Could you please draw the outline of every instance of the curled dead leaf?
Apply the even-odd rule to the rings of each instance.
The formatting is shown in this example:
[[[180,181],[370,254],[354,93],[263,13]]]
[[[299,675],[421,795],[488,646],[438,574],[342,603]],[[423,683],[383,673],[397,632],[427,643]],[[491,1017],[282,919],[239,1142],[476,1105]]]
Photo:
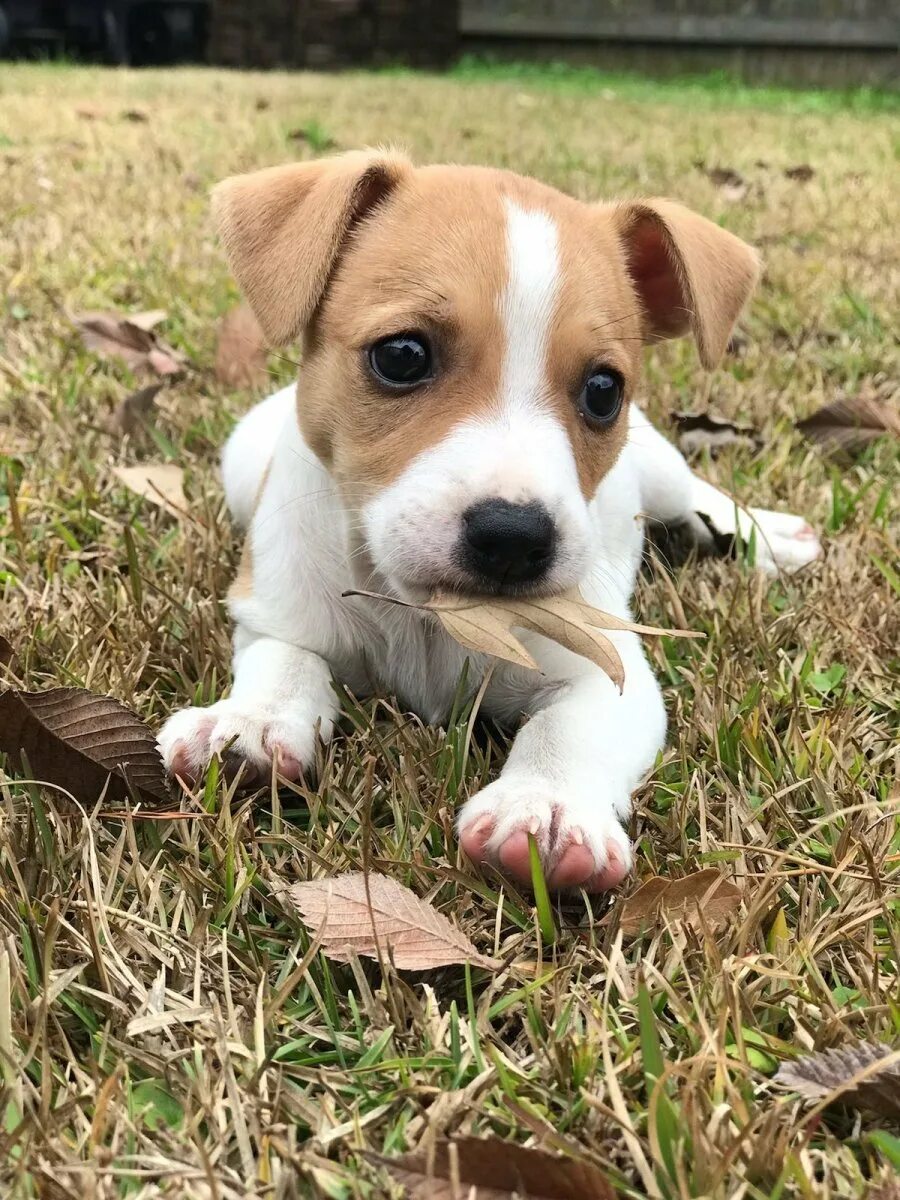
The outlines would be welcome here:
[[[784,174],[787,179],[797,182],[805,183],[810,181],[816,174],[815,169],[809,164],[799,164],[785,169]]]
[[[139,718],[117,700],[77,688],[59,688],[44,692],[6,691],[0,695],[0,751],[7,754],[17,769],[28,769],[36,779],[60,787],[86,805],[94,805],[106,789],[107,798],[124,801],[130,794],[152,805],[170,800],[165,774],[153,732]]]
[[[783,1063],[775,1077],[777,1083],[809,1100],[837,1102],[857,1108],[864,1108],[894,1119],[900,1119],[900,1064],[897,1051],[885,1044],[860,1042],[855,1044],[808,1055],[793,1061]],[[884,1060],[886,1065],[879,1070],[878,1064]]]
[[[395,1157],[366,1153],[366,1160],[386,1169],[406,1190],[409,1200],[453,1200],[471,1195],[479,1200],[512,1200],[516,1197],[526,1197],[530,1200],[613,1200],[615,1194],[609,1182],[599,1169],[587,1161],[553,1154],[498,1139],[469,1137],[451,1140],[439,1140],[431,1148]]]
[[[623,902],[620,908],[619,924],[625,936],[635,936],[666,920],[673,922],[680,921],[699,928],[703,922],[714,928],[724,922],[740,905],[742,894],[739,888],[712,867],[678,879],[651,877]]]
[[[237,388],[250,387],[266,379],[267,346],[264,333],[249,305],[241,302],[222,318],[219,328],[215,362],[215,374],[217,379],[228,386]]]
[[[701,413],[673,412],[672,419],[676,426],[678,445],[686,455],[705,450],[714,453],[725,446],[742,445],[754,450],[761,446],[761,438],[752,426],[731,421],[707,410]]]
[[[184,357],[158,337],[154,328],[167,316],[161,309],[125,315],[103,312],[87,312],[73,315],[72,320],[80,332],[85,346],[101,356],[119,358],[133,370],[150,369],[160,376],[174,376],[183,369]]]
[[[361,596],[431,612],[455,640],[468,649],[532,669],[539,669],[533,656],[512,632],[512,628],[527,629],[546,637],[594,663],[605,672],[621,691],[624,684],[624,667],[615,645],[601,630],[629,631],[650,636],[703,637],[702,633],[683,630],[666,630],[629,621],[601,611],[584,600],[576,588],[563,594],[549,597],[469,597],[439,594],[423,605],[413,605],[384,594],[362,591],[346,591],[343,596]]]
[[[163,385],[157,382],[129,394],[118,404],[109,418],[107,426],[110,432],[132,435],[144,426],[145,419],[152,410],[156,397]]]
[[[129,467],[114,467],[114,474],[127,488],[176,517],[184,517],[188,510],[188,502],[183,489],[184,470],[174,464],[147,463]]]
[[[864,394],[843,398],[823,407],[808,417],[797,422],[796,427],[809,440],[830,454],[849,455],[857,453],[878,438],[885,436],[900,438],[900,411],[897,406],[896,394],[890,398],[884,388],[884,398]]]
[[[286,891],[313,935],[321,937],[323,953],[339,961],[349,961],[353,953],[369,957],[390,959],[400,969],[423,970],[467,962],[489,969],[497,969],[501,963],[480,953],[468,937],[428,902],[419,898],[408,888],[381,874],[348,873],[334,878],[294,884]]]

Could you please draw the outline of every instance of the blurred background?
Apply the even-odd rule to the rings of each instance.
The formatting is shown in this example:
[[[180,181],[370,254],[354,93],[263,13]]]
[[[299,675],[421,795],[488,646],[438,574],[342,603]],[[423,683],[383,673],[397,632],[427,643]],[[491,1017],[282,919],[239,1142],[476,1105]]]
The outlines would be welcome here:
[[[319,69],[371,65],[448,66],[467,54],[503,58],[565,61],[617,70],[638,69],[655,75],[723,70],[746,81],[840,87],[869,85],[897,87],[900,9],[888,0],[661,0],[255,0],[63,0],[1,0],[0,5],[0,55],[79,55],[135,67],[193,61],[247,68],[306,67]]]

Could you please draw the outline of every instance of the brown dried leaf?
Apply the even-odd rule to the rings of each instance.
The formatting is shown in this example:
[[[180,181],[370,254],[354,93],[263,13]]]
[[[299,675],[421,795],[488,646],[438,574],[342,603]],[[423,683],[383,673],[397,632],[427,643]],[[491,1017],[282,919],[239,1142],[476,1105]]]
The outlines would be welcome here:
[[[73,315],[72,321],[80,331],[85,346],[101,356],[120,358],[134,371],[150,368],[163,377],[181,372],[184,361],[183,356],[159,339],[154,329],[166,315],[161,309],[121,316],[115,313],[89,312]]]
[[[808,1099],[818,1102],[825,1099],[858,1108],[864,1108],[893,1119],[900,1119],[900,1061],[896,1060],[897,1052],[887,1045],[868,1042],[859,1043],[810,1055],[781,1065],[775,1078],[776,1082]],[[879,1070],[875,1064],[892,1056],[895,1061]]]
[[[264,332],[248,304],[241,303],[227,313],[220,324],[215,362],[215,374],[217,379],[228,386],[237,388],[250,387],[266,379],[267,348]]]
[[[173,464],[160,464],[148,463],[129,467],[114,467],[114,474],[131,491],[155,504],[175,517],[182,517],[187,513],[188,502],[183,490],[183,469]]]
[[[592,662],[606,672],[620,690],[624,684],[624,667],[614,643],[598,630],[624,630],[646,635],[662,636],[703,637],[700,633],[641,625],[600,611],[584,600],[576,588],[561,595],[550,597],[496,597],[480,598],[438,594],[423,606],[405,605],[432,612],[454,639],[469,649],[533,669],[538,669],[537,662],[512,632],[513,627],[527,629],[545,636]],[[343,595],[358,595],[404,605],[394,597],[362,591],[348,591]]]
[[[321,936],[323,952],[339,961],[349,961],[353,953],[376,958],[380,955],[393,961],[396,967],[407,970],[424,970],[463,962],[495,970],[501,963],[479,953],[468,937],[430,904],[416,896],[410,889],[381,874],[348,873],[331,879],[297,883],[288,888],[288,894],[313,934]]]
[[[622,903],[620,911],[620,927],[625,935],[634,936],[666,919],[670,921],[680,921],[700,927],[701,921],[712,927],[721,924],[739,907],[742,895],[739,888],[712,867],[679,879],[652,877]]]
[[[900,439],[900,413],[892,400],[881,401],[871,396],[859,395],[840,399],[820,409],[809,417],[797,422],[796,426],[807,439],[820,446],[825,452],[851,455],[859,451],[876,439],[887,434]]]
[[[132,107],[122,111],[121,116],[123,120],[135,123],[147,123],[150,119],[150,115],[147,109],[140,107]]]
[[[800,164],[785,169],[784,174],[786,178],[798,182],[805,183],[810,181],[816,174],[815,170],[810,164]]]
[[[129,796],[129,784],[138,798],[153,804],[170,801],[164,770],[154,735],[144,722],[115,699],[77,688],[61,688],[39,693],[8,691],[0,694],[0,748],[19,769],[26,769],[21,754],[27,759],[27,767],[36,779],[61,787],[87,806],[95,804],[105,789],[107,798],[123,801]]]
[[[672,412],[672,419],[676,426],[678,445],[685,454],[692,454],[705,449],[714,452],[723,447],[731,445],[743,445],[755,450],[761,445],[761,439],[752,426],[730,421],[706,410],[702,413]]]
[[[163,385],[159,383],[147,386],[129,394],[118,404],[108,420],[107,427],[110,432],[132,435],[143,427],[146,419],[152,408],[156,397]]]
[[[366,1153],[367,1160],[386,1169],[405,1189],[410,1200],[500,1200],[519,1198],[530,1200],[613,1200],[615,1194],[611,1185],[597,1167],[587,1161],[564,1157],[493,1138],[463,1138],[436,1141],[431,1155],[425,1150],[395,1157]]]

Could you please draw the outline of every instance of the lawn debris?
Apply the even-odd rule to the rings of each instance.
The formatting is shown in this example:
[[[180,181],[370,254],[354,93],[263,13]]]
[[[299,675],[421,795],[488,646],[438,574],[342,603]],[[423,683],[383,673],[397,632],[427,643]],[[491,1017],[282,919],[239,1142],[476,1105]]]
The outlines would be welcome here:
[[[151,370],[159,376],[175,376],[182,372],[185,362],[184,356],[159,338],[154,327],[166,318],[166,313],[162,309],[125,315],[99,311],[91,311],[72,315],[71,320],[79,330],[86,348],[104,357],[121,359],[132,371]]]
[[[669,630],[628,621],[598,610],[584,600],[577,589],[571,589],[561,595],[548,597],[463,597],[436,593],[426,604],[416,605],[379,593],[352,590],[343,593],[344,597],[356,596],[379,600],[432,613],[455,640],[468,649],[531,669],[539,669],[537,662],[511,630],[517,628],[530,630],[546,637],[594,663],[606,673],[621,692],[624,685],[624,667],[615,645],[601,630],[631,631],[645,636],[704,637],[702,633],[684,630]]]
[[[676,411],[670,415],[675,426],[678,445],[685,454],[695,454],[705,449],[713,453],[724,447],[738,445],[757,450],[762,446],[762,439],[753,426],[732,421],[707,410],[699,413]]]
[[[153,407],[157,395],[163,387],[163,383],[156,383],[144,387],[127,395],[116,407],[110,416],[106,426],[109,432],[127,435],[132,435],[146,426],[146,419]]]
[[[188,502],[183,489],[184,472],[178,465],[167,463],[146,463],[128,467],[113,467],[113,473],[131,491],[154,504],[175,517],[183,518],[187,514]]]
[[[429,1148],[394,1157],[368,1152],[363,1155],[369,1163],[383,1167],[405,1189],[409,1200],[453,1200],[457,1197],[477,1196],[479,1200],[509,1200],[526,1196],[531,1200],[613,1200],[614,1190],[600,1170],[589,1162],[557,1155],[494,1138],[467,1138],[438,1140]]]
[[[11,642],[4,635],[0,634],[0,670],[5,670],[16,671],[18,660],[17,654]]]
[[[482,955],[467,936],[429,903],[395,880],[377,873],[352,872],[331,878],[294,884],[286,891],[313,936],[321,938],[323,953],[340,962],[350,961],[354,954],[391,960],[398,969],[424,970],[468,962],[494,971],[502,965],[498,960]]]
[[[775,1082],[811,1101],[838,1102],[857,1109],[862,1108],[895,1120],[900,1119],[900,1062],[897,1049],[885,1044],[863,1041],[852,1045],[831,1049],[782,1063],[775,1077]],[[879,1061],[894,1059],[882,1069],[876,1068]]]
[[[750,189],[750,184],[742,174],[733,168],[722,166],[708,166],[703,160],[696,160],[694,166],[699,170],[718,188],[723,197],[730,202],[739,202],[746,197]]]
[[[788,179],[797,182],[806,183],[813,179],[816,173],[815,169],[809,164],[804,163],[789,167],[784,170],[784,176]]]
[[[250,388],[267,380],[267,345],[265,335],[250,306],[245,303],[240,303],[229,311],[220,322],[214,369],[217,380],[233,388]]]
[[[136,715],[115,699],[72,686],[38,692],[10,690],[0,693],[0,751],[6,753],[17,770],[29,772],[35,779],[58,787],[92,809],[105,788],[106,799],[142,801],[152,807],[171,802],[163,766],[152,730]]]
[[[714,928],[724,923],[739,907],[742,897],[740,889],[713,867],[676,879],[655,876],[648,879],[633,894],[626,898],[619,908],[619,924],[625,936],[635,936],[664,922],[682,922],[701,929],[703,923]]]
[[[866,394],[843,397],[821,408],[810,416],[797,422],[796,427],[808,440],[822,448],[825,453],[837,456],[851,456],[859,452],[878,438],[888,435],[900,439],[900,410],[897,406],[898,384],[890,384]]]

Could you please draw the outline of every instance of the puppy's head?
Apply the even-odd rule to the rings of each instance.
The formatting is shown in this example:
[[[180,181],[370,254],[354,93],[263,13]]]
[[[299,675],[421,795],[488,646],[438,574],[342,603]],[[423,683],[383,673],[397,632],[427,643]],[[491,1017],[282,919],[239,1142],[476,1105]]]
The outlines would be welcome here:
[[[415,168],[398,153],[360,152],[325,161],[280,167],[228,180],[214,194],[217,218],[233,270],[270,339],[277,345],[304,335],[298,415],[306,439],[340,486],[372,566],[402,594],[418,596],[440,587],[464,592],[559,591],[579,581],[590,558],[589,502],[619,454],[627,433],[627,406],[636,388],[644,342],[692,333],[705,366],[715,365],[758,274],[755,252],[731,234],[669,200],[588,206],[535,181],[502,171],[463,167]]]

